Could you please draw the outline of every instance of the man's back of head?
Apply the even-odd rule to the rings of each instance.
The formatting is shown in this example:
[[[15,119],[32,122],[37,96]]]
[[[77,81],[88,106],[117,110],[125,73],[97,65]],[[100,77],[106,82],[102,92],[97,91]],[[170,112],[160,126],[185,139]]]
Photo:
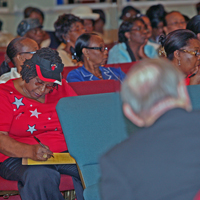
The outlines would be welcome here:
[[[190,102],[185,85],[184,80],[183,74],[171,64],[172,63],[164,59],[148,59],[142,61],[135,65],[130,71],[122,85],[122,89],[121,93],[123,102],[123,109],[126,116],[134,123],[139,126],[149,126],[153,124],[162,114],[171,109],[176,107],[180,107],[190,111],[191,107]]]

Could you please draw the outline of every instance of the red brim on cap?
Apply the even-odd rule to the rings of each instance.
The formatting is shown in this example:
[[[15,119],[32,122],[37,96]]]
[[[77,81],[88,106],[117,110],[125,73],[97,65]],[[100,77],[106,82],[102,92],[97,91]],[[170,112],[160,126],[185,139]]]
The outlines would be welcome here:
[[[59,81],[55,79],[46,78],[43,76],[39,65],[36,64],[36,71],[39,78],[43,81],[48,82],[52,82],[57,84],[62,85],[62,82]]]

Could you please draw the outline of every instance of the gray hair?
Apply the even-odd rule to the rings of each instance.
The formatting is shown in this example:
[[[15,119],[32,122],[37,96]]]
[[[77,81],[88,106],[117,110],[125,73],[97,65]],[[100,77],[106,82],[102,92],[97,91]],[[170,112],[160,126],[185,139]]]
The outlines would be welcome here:
[[[177,98],[178,96],[177,86],[184,78],[183,74],[174,66],[173,66],[171,62],[165,59],[147,59],[135,64],[133,68],[131,69],[122,85],[121,94],[122,99],[124,103],[128,103],[132,107],[133,111],[139,115],[142,113],[147,112],[157,103],[165,98],[170,97]]]

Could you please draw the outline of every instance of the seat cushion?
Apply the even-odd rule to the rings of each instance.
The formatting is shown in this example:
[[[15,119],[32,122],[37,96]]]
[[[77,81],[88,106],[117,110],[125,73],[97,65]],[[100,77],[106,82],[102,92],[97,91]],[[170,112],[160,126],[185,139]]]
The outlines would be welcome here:
[[[79,166],[82,173],[86,188],[90,186],[91,185],[95,184],[99,181],[100,175],[100,169],[99,164],[90,164],[92,165]]]
[[[87,200],[100,200],[100,195],[99,184],[95,184],[93,185],[92,185],[86,188],[84,191],[83,196],[84,194],[84,199]]]

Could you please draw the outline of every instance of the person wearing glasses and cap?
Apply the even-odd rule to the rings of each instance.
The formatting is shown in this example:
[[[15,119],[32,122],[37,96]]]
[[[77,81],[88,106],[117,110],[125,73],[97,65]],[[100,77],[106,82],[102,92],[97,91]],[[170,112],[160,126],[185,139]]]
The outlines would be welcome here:
[[[33,40],[29,38],[25,37],[18,37],[14,39],[8,44],[6,52],[6,58],[3,62],[0,67],[0,76],[1,74],[0,80],[0,84],[3,83],[4,83],[11,79],[18,78],[20,77],[21,66],[24,62],[26,59],[30,59],[33,55],[39,48],[38,44]]]
[[[66,80],[62,79],[61,73],[63,69],[63,63],[56,50],[49,48],[42,48],[33,55],[31,59],[27,59],[22,66],[21,74],[21,78],[12,80],[0,85],[0,99],[1,103],[0,112],[0,174],[5,179],[18,181],[18,187],[20,195],[22,199],[58,200],[65,200],[59,190],[60,174],[66,174],[71,175],[73,180],[77,198],[79,200],[83,200],[83,190],[77,168],[75,164],[59,165],[22,165],[22,158],[29,158],[38,161],[44,161],[51,157],[54,153],[67,151],[67,148],[63,132],[55,108],[58,101],[63,97],[76,96],[76,94],[70,86],[66,82]],[[46,147],[41,146],[34,138],[35,135]]]
[[[74,52],[73,54],[75,59],[76,59],[83,62],[83,66],[69,72],[67,79],[68,82],[92,81],[95,80],[108,80],[112,79],[117,80],[121,82],[125,77],[125,73],[119,68],[107,67],[109,68],[103,67],[105,64],[107,60],[108,55],[108,51],[106,47],[105,46],[103,39],[98,35],[94,33],[83,33],[77,40],[75,46]]]
[[[36,41],[38,44],[40,46],[44,36],[42,29],[43,26],[40,23],[38,19],[34,18],[25,18],[27,19],[23,19],[19,24],[17,28],[17,34],[22,37],[27,37],[32,39]]]

